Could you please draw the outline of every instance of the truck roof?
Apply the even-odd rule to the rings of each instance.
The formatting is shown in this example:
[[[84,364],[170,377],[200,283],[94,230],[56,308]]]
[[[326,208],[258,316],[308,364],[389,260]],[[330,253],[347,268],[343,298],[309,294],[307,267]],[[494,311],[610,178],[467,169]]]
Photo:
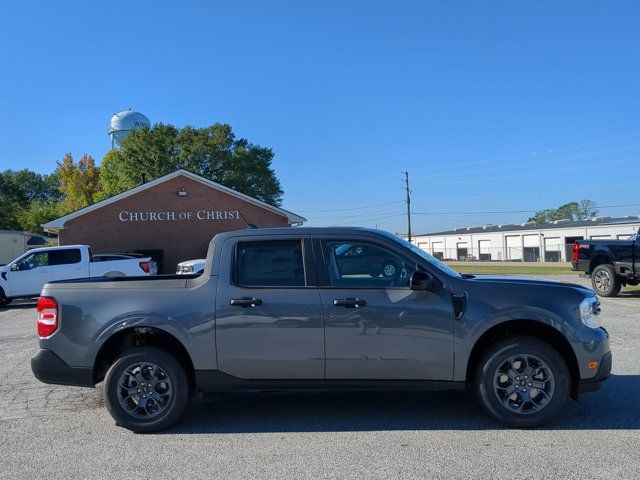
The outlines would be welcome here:
[[[87,245],[66,245],[62,246],[57,246],[45,247],[33,248],[28,250],[28,253],[38,252],[40,251],[59,250],[77,248],[91,248]]]
[[[271,227],[267,228],[249,228],[219,233],[214,236],[213,241],[219,241],[231,237],[265,235],[285,235],[289,234],[302,235],[325,234],[342,234],[346,235],[353,234],[369,234],[373,236],[382,236],[390,238],[397,238],[396,236],[386,231],[369,228],[359,227]]]

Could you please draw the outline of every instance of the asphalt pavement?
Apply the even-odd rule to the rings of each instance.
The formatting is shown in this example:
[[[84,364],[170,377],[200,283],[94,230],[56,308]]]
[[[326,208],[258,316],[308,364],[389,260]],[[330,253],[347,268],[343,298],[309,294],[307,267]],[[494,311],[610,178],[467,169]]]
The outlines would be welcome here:
[[[614,358],[613,374],[600,392],[582,396],[579,402],[570,401],[558,423],[535,430],[508,430],[490,421],[471,397],[461,392],[379,393],[229,394],[192,404],[181,425],[165,433],[140,435],[117,427],[103,406],[101,388],[87,389],[42,384],[32,376],[29,360],[37,349],[34,303],[26,301],[0,310],[0,478],[185,479],[207,478],[328,479],[485,478],[576,478],[640,478],[640,291],[603,301],[603,323],[610,333]],[[587,282],[575,276],[544,276],[562,281]]]

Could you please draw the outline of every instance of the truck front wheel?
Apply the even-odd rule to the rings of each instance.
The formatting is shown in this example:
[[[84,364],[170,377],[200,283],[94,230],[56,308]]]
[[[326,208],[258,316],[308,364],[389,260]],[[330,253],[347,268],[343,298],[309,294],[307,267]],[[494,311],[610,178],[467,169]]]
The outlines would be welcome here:
[[[6,297],[4,292],[2,288],[0,288],[0,307],[3,307],[9,305],[12,301],[12,299]]]
[[[533,337],[521,336],[514,336],[491,347],[484,356],[475,377],[475,391],[480,402],[491,415],[500,422],[512,427],[523,428],[540,426],[553,420],[561,411],[569,395],[570,389],[570,376],[566,363],[558,352],[549,345]]]
[[[138,347],[125,352],[112,364],[106,375],[104,385],[104,396],[107,409],[118,425],[133,431],[142,433],[160,431],[173,425],[181,416],[187,407],[189,396],[189,385],[184,369],[174,357],[159,349],[147,347]]]
[[[614,297],[618,295],[622,287],[622,283],[620,277],[616,275],[614,267],[609,264],[601,264],[594,268],[591,274],[592,284],[594,291],[599,295],[605,297]]]

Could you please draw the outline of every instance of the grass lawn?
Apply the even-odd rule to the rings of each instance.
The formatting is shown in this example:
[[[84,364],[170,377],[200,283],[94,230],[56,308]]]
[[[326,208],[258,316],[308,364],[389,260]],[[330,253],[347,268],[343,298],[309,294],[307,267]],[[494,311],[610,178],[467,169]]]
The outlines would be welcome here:
[[[564,266],[553,267],[510,264],[502,265],[483,265],[480,263],[471,263],[463,265],[449,265],[454,269],[462,273],[479,274],[503,274],[526,275],[532,274],[541,275],[577,274],[573,271],[568,267]]]

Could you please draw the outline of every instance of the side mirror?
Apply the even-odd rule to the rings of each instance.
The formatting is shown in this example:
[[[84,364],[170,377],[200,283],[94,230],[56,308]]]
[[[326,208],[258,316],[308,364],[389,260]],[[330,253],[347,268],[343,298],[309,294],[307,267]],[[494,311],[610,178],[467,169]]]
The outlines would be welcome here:
[[[415,270],[411,276],[410,283],[410,289],[416,291],[429,291],[434,292],[440,290],[442,287],[442,283],[430,273],[418,270]]]
[[[18,271],[19,269],[19,268],[18,264],[12,264],[10,268],[11,271]]]

